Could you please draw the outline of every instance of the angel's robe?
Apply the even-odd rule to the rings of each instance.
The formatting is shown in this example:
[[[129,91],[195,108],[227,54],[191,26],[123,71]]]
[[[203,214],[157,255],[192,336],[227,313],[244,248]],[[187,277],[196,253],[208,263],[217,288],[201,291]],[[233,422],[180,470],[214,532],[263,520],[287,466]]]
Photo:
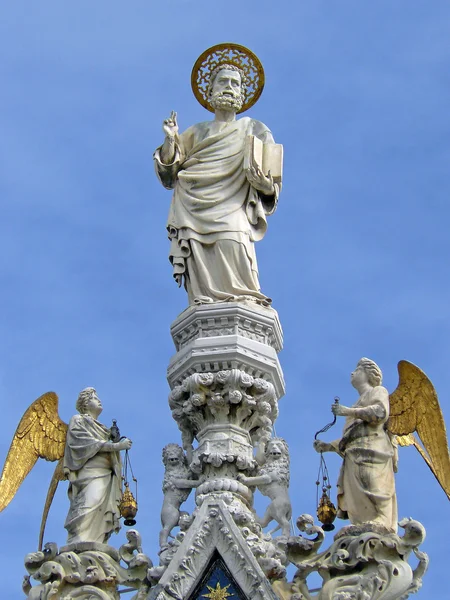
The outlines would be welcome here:
[[[350,416],[346,419],[342,438],[332,443],[334,447],[344,458],[337,485],[339,517],[349,519],[353,525],[371,522],[381,524],[392,531],[397,531],[397,505],[394,476],[396,456],[396,449],[393,444],[391,436],[386,427],[389,416],[389,394],[385,387],[377,386],[362,394],[353,407],[358,409],[358,417]]]
[[[171,243],[169,258],[172,263],[174,277],[179,281],[183,276],[190,304],[248,298],[264,304],[271,302],[260,290],[254,242],[263,238],[267,227],[266,216],[272,214],[276,208],[279,186],[275,184],[275,195],[265,196],[252,187],[248,181],[243,166],[246,137],[252,134],[265,143],[274,143],[271,132],[263,123],[247,117],[231,122],[208,121],[192,126],[179,136],[174,161],[167,165],[162,162],[159,147],[154,154],[155,166],[160,182],[168,189],[174,189],[167,226]]]
[[[102,452],[103,445],[110,440],[110,430],[90,416],[81,414],[71,417],[67,434],[64,462],[64,470],[69,479],[68,495],[70,502],[69,511],[64,525],[68,532],[67,544],[87,541],[105,543],[113,532],[120,529],[119,519],[120,515],[118,505],[121,498],[121,464],[119,452]]]

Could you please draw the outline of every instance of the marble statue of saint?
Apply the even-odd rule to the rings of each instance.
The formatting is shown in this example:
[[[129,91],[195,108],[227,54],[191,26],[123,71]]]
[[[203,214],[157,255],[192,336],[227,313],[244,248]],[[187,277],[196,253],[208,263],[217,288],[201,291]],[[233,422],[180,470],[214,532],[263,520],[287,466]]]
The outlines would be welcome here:
[[[359,399],[351,408],[335,403],[332,408],[334,415],[346,417],[342,438],[330,443],[317,440],[313,444],[317,452],[335,451],[344,458],[337,485],[338,503],[338,517],[348,518],[353,525],[369,523],[381,524],[391,531],[397,532],[397,505],[394,476],[397,465],[397,451],[393,436],[388,430],[387,425],[389,417],[389,392],[381,386],[382,378],[381,370],[374,361],[362,357],[351,375],[351,383],[359,394]]]
[[[64,459],[64,471],[69,481],[68,493],[70,505],[64,527],[68,532],[67,544],[87,541],[105,543],[113,532],[117,532],[120,528],[119,520],[120,514],[118,505],[121,499],[121,462],[119,452],[130,448],[132,443],[127,437],[117,442],[111,441],[111,431],[97,420],[102,410],[102,405],[94,388],[87,388],[80,393],[75,407],[79,413],[71,418],[67,432]]]
[[[265,174],[257,164],[250,162],[244,169],[244,158],[249,136],[253,136],[265,144],[275,144],[271,132],[263,123],[248,117],[236,118],[245,98],[245,73],[238,65],[221,63],[210,74],[207,95],[210,110],[214,110],[214,119],[194,125],[179,135],[175,111],[163,124],[165,139],[154,155],[156,171],[161,182],[165,188],[174,190],[167,226],[170,242],[170,260],[173,266],[173,275],[178,284],[186,287],[190,304],[196,304],[244,299],[267,305],[271,300],[261,292],[254,243],[264,237],[267,226],[266,217],[275,211],[280,187],[269,172]]]

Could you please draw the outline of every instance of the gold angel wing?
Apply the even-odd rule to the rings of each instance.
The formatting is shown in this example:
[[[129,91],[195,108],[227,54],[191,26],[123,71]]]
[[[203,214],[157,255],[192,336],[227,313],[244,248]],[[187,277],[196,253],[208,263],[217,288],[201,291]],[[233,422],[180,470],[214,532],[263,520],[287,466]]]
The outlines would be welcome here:
[[[446,433],[445,423],[436,392],[433,385],[426,375],[417,366],[407,361],[403,360],[398,363],[399,383],[396,389],[390,396],[390,414],[388,425],[389,431],[398,436],[399,445],[414,445],[425,460],[450,500],[450,457]],[[411,433],[418,433],[425,450],[424,451]]]
[[[67,477],[64,473],[64,466],[63,468],[64,457],[62,457],[57,464],[51,480],[47,494],[42,517],[39,537],[38,550],[41,551],[42,549],[45,530],[46,525],[49,511],[57,488],[60,481],[67,479]]]
[[[25,412],[15,432],[5,463],[0,480],[0,512],[4,509],[12,500],[21,484],[36,462],[39,457],[51,461],[63,458],[68,425],[59,418],[58,411],[58,396],[53,392],[47,392],[37,399]]]

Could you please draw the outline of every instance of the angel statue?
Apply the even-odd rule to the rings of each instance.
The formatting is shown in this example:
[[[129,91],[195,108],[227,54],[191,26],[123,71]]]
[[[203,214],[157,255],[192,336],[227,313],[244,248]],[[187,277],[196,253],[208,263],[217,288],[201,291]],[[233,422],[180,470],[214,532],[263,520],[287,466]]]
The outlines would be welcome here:
[[[272,301],[260,291],[254,243],[264,237],[267,226],[267,217],[275,211],[281,186],[282,146],[274,143],[271,131],[262,123],[247,116],[236,120],[236,115],[250,108],[258,100],[264,85],[264,71],[258,58],[248,49],[235,44],[220,44],[205,51],[199,58],[193,68],[191,81],[194,94],[199,102],[214,114],[214,120],[195,124],[179,135],[176,112],[163,121],[164,142],[154,153],[156,172],[163,186],[174,191],[167,224],[168,234],[171,243],[169,256],[176,282],[186,287],[190,305],[235,300],[247,300],[266,305]]]
[[[41,396],[27,409],[17,428],[8,453],[0,480],[0,512],[10,503],[21,484],[39,458],[58,462],[49,487],[42,520],[39,543],[41,549],[47,515],[59,481],[69,479],[68,493],[70,504],[65,526],[68,532],[67,544],[87,541],[106,543],[111,534],[120,530],[119,519],[120,515],[118,505],[121,498],[121,468],[120,451],[130,449],[132,442],[127,437],[115,442],[118,434],[97,421],[103,407],[94,388],[90,387],[81,391],[76,402],[77,415],[73,416],[68,425],[61,420],[58,414],[58,396],[52,391]]]
[[[397,469],[397,446],[414,445],[423,457],[450,500],[450,458],[444,420],[433,385],[420,369],[407,361],[398,362],[399,384],[391,396],[382,385],[382,372],[375,362],[367,358],[361,358],[351,376],[351,382],[360,395],[358,400],[351,408],[335,402],[331,411],[337,416],[346,416],[342,438],[329,443],[317,439],[313,444],[317,452],[335,451],[344,458],[337,485],[338,507],[338,517],[350,520],[353,525],[373,523],[382,525],[391,531],[397,532],[397,505],[394,476]],[[415,431],[423,442],[424,450],[414,436]]]

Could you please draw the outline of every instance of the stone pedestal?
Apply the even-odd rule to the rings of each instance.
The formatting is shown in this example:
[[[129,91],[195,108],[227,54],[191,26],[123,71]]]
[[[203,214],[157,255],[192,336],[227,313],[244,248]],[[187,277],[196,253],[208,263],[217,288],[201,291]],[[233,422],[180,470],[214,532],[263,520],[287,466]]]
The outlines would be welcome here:
[[[46,544],[43,551],[29,553],[25,559],[25,566],[29,574],[24,579],[23,590],[29,600],[67,600],[78,599],[120,600],[120,589],[136,589],[135,599],[146,597],[150,585],[147,579],[147,570],[153,566],[151,561],[142,551],[140,544],[140,536],[136,530],[128,530],[127,535],[128,541],[117,550],[106,544],[86,542],[64,546],[58,551],[57,545],[53,543]],[[31,577],[39,583],[35,586],[31,586]]]
[[[272,437],[273,425],[278,415],[278,401],[284,394],[284,380],[277,353],[282,349],[282,331],[276,311],[253,303],[230,302],[191,306],[178,317],[170,328],[177,352],[171,359],[168,369],[168,381],[171,389],[169,405],[180,430],[188,473],[183,471],[182,459],[175,450],[173,459],[168,458],[170,448],[166,447],[166,471],[163,487],[165,498],[162,513],[163,529],[160,536],[160,566],[153,569],[151,577],[157,581],[176,555],[189,526],[189,532],[199,532],[202,511],[206,502],[224,503],[240,533],[242,547],[253,548],[258,564],[269,578],[283,577],[285,573],[285,554],[264,534],[253,509],[253,489],[239,479],[257,473],[259,465],[256,459],[258,451],[263,454],[267,442]],[[176,518],[183,518],[179,507],[188,495],[184,490],[195,486],[197,508],[185,524],[178,521],[179,530],[174,539],[168,539],[168,530],[176,527]]]
[[[284,380],[277,354],[282,348],[283,341],[281,325],[275,310],[254,304],[239,302],[226,303],[210,304],[189,307],[172,323],[171,332],[177,352],[171,359],[168,369],[168,381],[171,389],[181,384],[185,378],[194,373],[215,373],[222,370],[239,369],[256,378],[262,378],[272,383],[278,400],[285,394]]]

